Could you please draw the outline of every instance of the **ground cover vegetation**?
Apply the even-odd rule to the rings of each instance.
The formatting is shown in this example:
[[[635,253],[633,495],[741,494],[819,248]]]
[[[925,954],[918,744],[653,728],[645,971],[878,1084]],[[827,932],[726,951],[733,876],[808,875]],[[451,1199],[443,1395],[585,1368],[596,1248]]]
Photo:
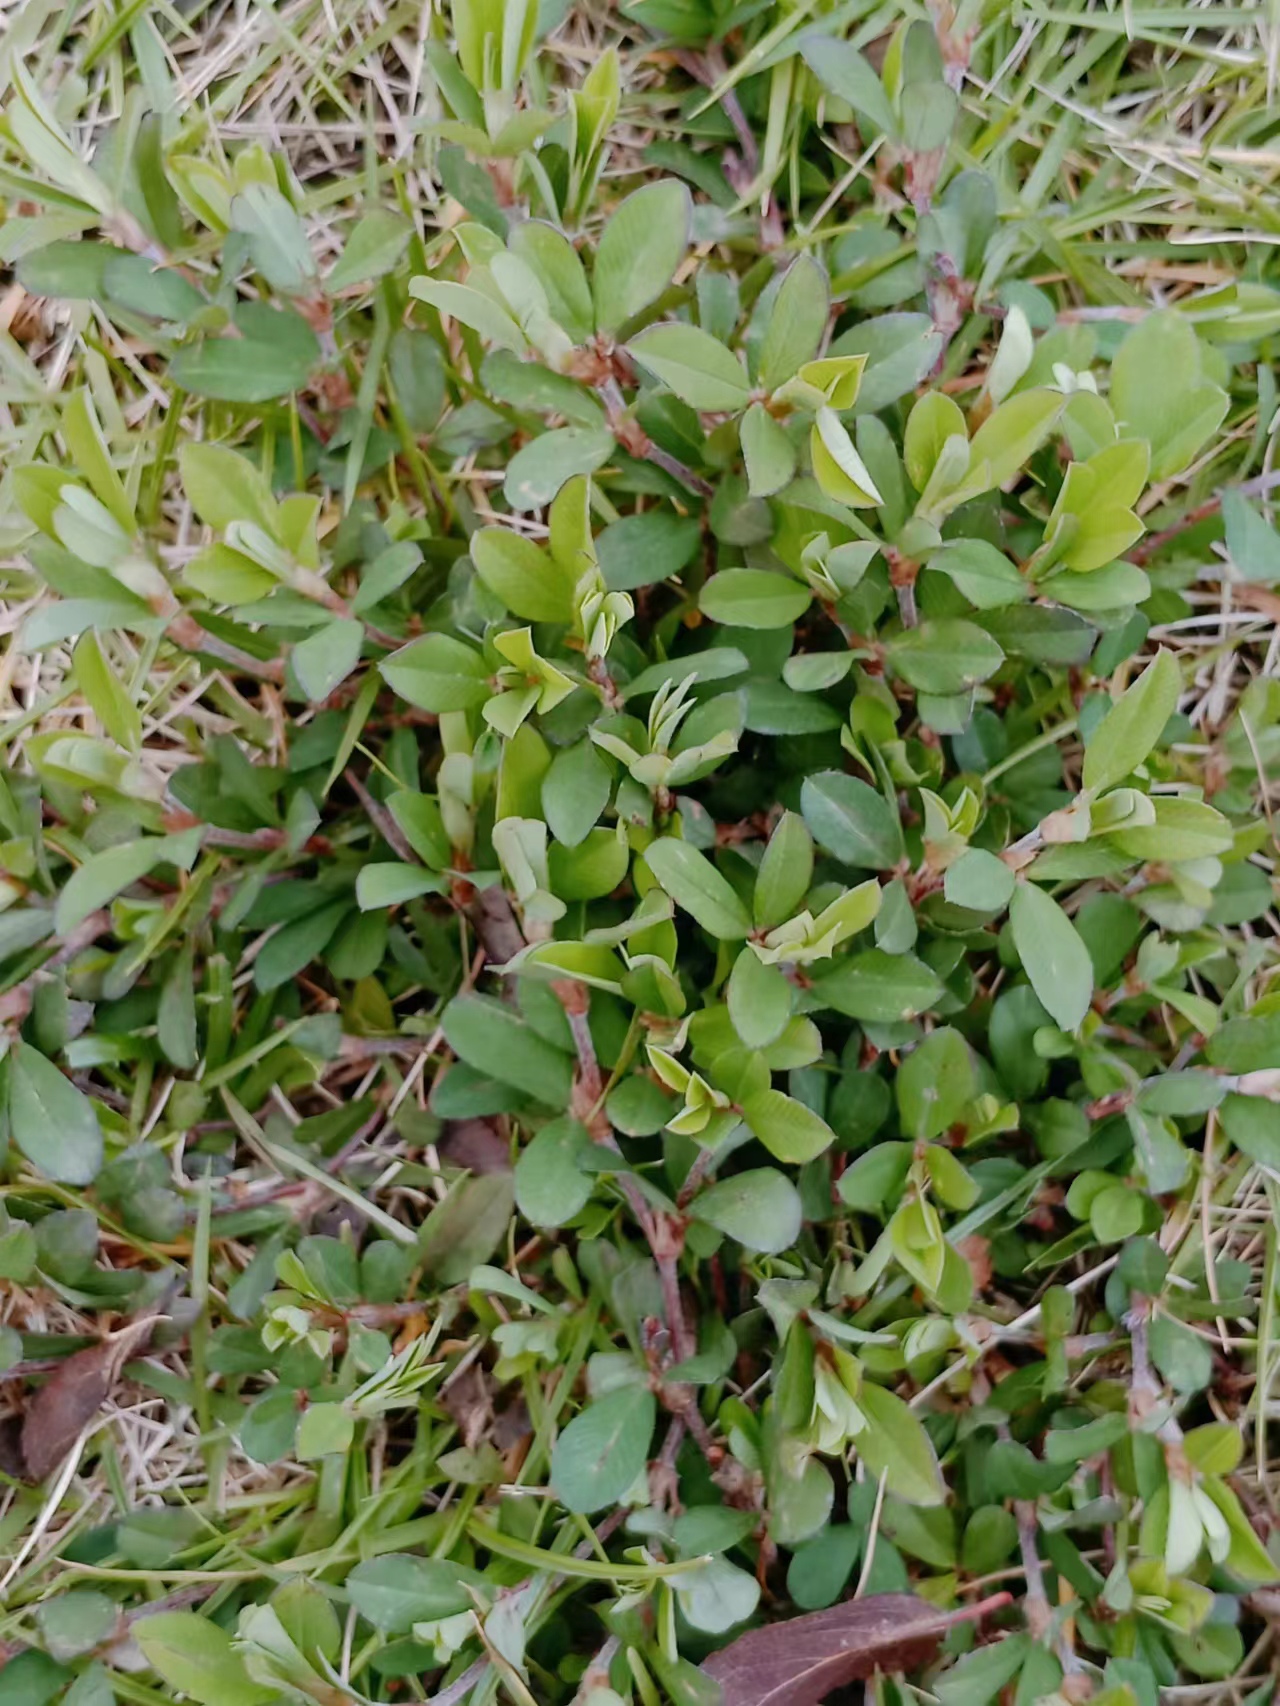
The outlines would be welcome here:
[[[442,1706],[815,1706],[829,1700],[1064,1706],[1272,1702],[1280,1673],[1276,1465],[1280,1032],[1273,805],[1280,754],[1280,537],[1276,536],[1275,17],[1245,6],[682,0],[223,3],[27,2],[0,11],[0,687],[0,1700],[5,1706],[435,1701]]]

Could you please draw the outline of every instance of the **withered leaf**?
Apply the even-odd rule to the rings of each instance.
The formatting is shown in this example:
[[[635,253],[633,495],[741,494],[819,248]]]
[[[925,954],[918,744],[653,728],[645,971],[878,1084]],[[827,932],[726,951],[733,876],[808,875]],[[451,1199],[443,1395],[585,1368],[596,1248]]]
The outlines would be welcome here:
[[[509,1172],[511,1168],[510,1146],[491,1121],[477,1118],[447,1122],[444,1133],[437,1147],[441,1159],[450,1165],[474,1174]]]
[[[159,1317],[152,1315],[128,1325],[96,1344],[71,1355],[36,1393],[26,1408],[21,1435],[21,1452],[27,1480],[41,1482],[60,1465],[85,1427],[93,1420],[117,1382],[125,1362],[150,1336]]]
[[[464,1448],[474,1450],[487,1436],[494,1419],[493,1394],[497,1384],[479,1364],[473,1364],[443,1389],[440,1396],[440,1402],[459,1430]]]
[[[524,937],[517,922],[509,899],[500,885],[494,884],[480,891],[469,909],[471,920],[489,962],[502,965],[514,957],[525,945]]]
[[[836,1688],[871,1677],[877,1670],[889,1672],[915,1669],[931,1661],[949,1628],[1009,1602],[1009,1595],[999,1595],[974,1606],[945,1612],[910,1594],[886,1594],[846,1602],[812,1614],[753,1629],[708,1659],[701,1669],[722,1687],[722,1706],[817,1706]]]

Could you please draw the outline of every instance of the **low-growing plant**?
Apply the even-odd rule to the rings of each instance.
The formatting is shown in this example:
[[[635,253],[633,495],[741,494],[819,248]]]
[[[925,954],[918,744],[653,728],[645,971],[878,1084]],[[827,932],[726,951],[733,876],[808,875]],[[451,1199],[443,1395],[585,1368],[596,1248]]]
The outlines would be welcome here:
[[[536,54],[538,10],[458,0],[428,41],[431,163],[450,208],[425,219],[396,168],[327,251],[311,228],[318,204],[280,157],[180,111],[150,23],[134,43],[146,86],[87,164],[54,93],[15,55],[0,186],[22,204],[0,239],[26,293],[51,299],[84,358],[56,396],[20,351],[22,448],[0,489],[24,612],[13,659],[31,684],[0,790],[3,1172],[0,1359],[31,1388],[8,1436],[13,1587],[0,1699],[154,1702],[165,1688],[209,1706],[392,1700],[811,1706],[857,1678],[878,1703],[934,1699],[1154,1706],[1161,1689],[1242,1676],[1280,1564],[1264,1471],[1274,1369],[1280,1042],[1269,778],[1280,755],[1280,686],[1228,629],[1212,658],[1172,646],[1198,566],[1179,545],[1205,522],[1265,614],[1280,554],[1256,485],[1175,507],[1223,440],[1253,430],[1239,395],[1279,321],[1263,283],[1091,321],[1042,277],[1044,229],[965,154],[964,82],[980,20],[897,21],[876,70],[836,19],[779,18],[728,74],[716,47],[759,11],[637,0],[695,80],[682,105],[760,143],[741,184],[686,141],[641,163],[620,134],[638,99],[613,48],[561,93]],[[125,1378],[179,1419],[183,1465],[142,1499],[99,1413]],[[878,148],[911,254],[877,214],[835,231],[822,124]],[[790,240],[773,244],[758,212],[791,161]],[[94,1464],[115,1505],[62,1504]]]

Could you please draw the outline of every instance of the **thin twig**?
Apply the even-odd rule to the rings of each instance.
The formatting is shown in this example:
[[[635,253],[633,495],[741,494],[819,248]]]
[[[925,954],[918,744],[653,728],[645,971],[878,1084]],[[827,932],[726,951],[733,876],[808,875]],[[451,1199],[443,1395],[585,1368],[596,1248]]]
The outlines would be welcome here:
[[[405,862],[416,865],[421,862],[387,808],[375,799],[353,770],[349,769],[345,772],[345,777],[377,831],[387,843]]]

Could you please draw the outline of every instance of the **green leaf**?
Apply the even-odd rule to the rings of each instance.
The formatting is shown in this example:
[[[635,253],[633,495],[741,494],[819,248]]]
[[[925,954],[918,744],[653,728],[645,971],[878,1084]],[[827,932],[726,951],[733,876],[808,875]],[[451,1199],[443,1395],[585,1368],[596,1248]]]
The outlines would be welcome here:
[[[1266,1066],[1274,1066],[1280,1058],[1280,1012],[1250,1013],[1243,1018],[1233,1018],[1209,1039],[1205,1052],[1213,1066],[1230,1073],[1265,1070]]]
[[[869,120],[889,138],[898,134],[897,121],[881,80],[865,57],[850,43],[837,37],[814,32],[800,37],[800,51],[808,67],[829,92],[847,103],[860,116]]]
[[[1280,1567],[1263,1546],[1234,1492],[1218,1476],[1206,1475],[1201,1483],[1204,1491],[1223,1515],[1230,1535],[1230,1546],[1225,1562],[1227,1569],[1244,1583],[1273,1583],[1280,1575]]]
[[[974,435],[971,444],[971,466],[978,467],[986,463],[988,470],[987,489],[1000,487],[1021,472],[1030,458],[1049,436],[1065,405],[1065,398],[1057,391],[1032,389],[1013,396],[993,411]]]
[[[662,686],[675,685],[685,680],[704,682],[727,679],[745,673],[749,667],[746,655],[735,647],[710,647],[706,650],[685,657],[658,662],[641,671],[627,686],[624,697],[629,700],[657,692]]]
[[[126,749],[137,752],[141,740],[141,718],[132,698],[107,660],[96,634],[87,631],[74,646],[73,659],[76,680],[81,692],[109,736]]]
[[[101,300],[106,296],[105,275],[108,264],[113,258],[129,258],[124,251],[107,244],[89,240],[82,241],[58,240],[38,247],[21,256],[15,269],[18,280],[29,293],[68,300]]]
[[[170,836],[146,838],[113,846],[91,855],[64,883],[55,912],[55,927],[62,935],[72,931],[90,915],[161,864],[171,864],[189,871],[199,851],[202,832],[197,828]]]
[[[362,574],[359,588],[351,601],[351,611],[359,616],[391,596],[410,579],[422,563],[422,551],[413,541],[400,541],[381,552],[370,562]]]
[[[744,407],[750,398],[750,383],[739,359],[702,329],[672,321],[649,328],[628,344],[629,354],[692,408],[709,411],[735,411]]]
[[[455,1286],[467,1279],[478,1265],[489,1260],[508,1234],[514,1202],[513,1180],[510,1172],[502,1171],[463,1178],[453,1186],[445,1200],[434,1207],[419,1231],[418,1246],[421,1263],[441,1287]]]
[[[1116,786],[1147,758],[1177,706],[1181,685],[1180,671],[1172,653],[1162,650],[1153,662],[1112,706],[1087,741],[1082,778],[1084,788],[1094,794]]]
[[[208,338],[177,350],[169,365],[170,377],[183,389],[214,400],[248,404],[268,402],[304,388],[321,355],[320,346],[309,325],[295,313],[259,303],[242,305],[234,318],[242,335]]]
[[[963,539],[947,542],[928,556],[928,569],[946,574],[969,602],[979,609],[998,609],[1026,600],[1031,590],[1014,564],[996,547],[981,539]]]
[[[350,675],[358,663],[364,636],[364,624],[356,618],[334,618],[293,646],[289,660],[294,676],[309,701],[322,702]]]
[[[858,392],[856,411],[859,420],[875,415],[913,390],[933,371],[942,349],[943,337],[927,315],[914,313],[890,313],[864,319],[841,334],[830,347],[833,355],[863,354],[868,358]]]
[[[400,789],[388,796],[387,805],[393,818],[413,850],[424,863],[436,870],[441,870],[451,862],[451,844],[438,800],[433,796],[408,789]]]
[[[1157,1314],[1152,1320],[1149,1334],[1152,1359],[1164,1379],[1180,1394],[1188,1396],[1207,1388],[1213,1376],[1213,1357],[1209,1346],[1183,1323],[1171,1316]]]
[[[214,443],[187,442],[179,453],[179,468],[184,491],[200,519],[220,532],[235,522],[248,522],[260,528],[271,538],[279,538],[278,510],[270,486],[257,467],[245,457],[228,447]]]
[[[1071,610],[1044,604],[1027,604],[1016,607],[996,610],[985,616],[983,625],[1007,654],[1058,667],[1071,667],[1088,661],[1098,637],[1098,630]]]
[[[900,127],[903,141],[907,148],[916,153],[928,153],[945,145],[950,137],[959,109],[959,96],[948,84],[939,79],[934,81],[919,81],[906,84],[900,94],[899,101],[901,117]]]
[[[611,771],[590,739],[585,737],[574,745],[558,752],[542,782],[541,801],[546,822],[556,840],[569,847],[579,846],[599,820],[608,803],[612,790]]]
[[[1102,1244],[1120,1242],[1141,1232],[1144,1218],[1142,1198],[1125,1186],[1119,1184],[1098,1193],[1090,1203],[1089,1222],[1095,1238]]]
[[[782,1547],[792,1547],[815,1536],[828,1525],[834,1498],[834,1489],[830,1471],[819,1459],[810,1456],[796,1475],[782,1468],[768,1486],[771,1515],[771,1537]]]
[[[186,326],[208,307],[208,300],[191,282],[173,267],[157,266],[148,256],[140,255],[109,255],[103,273],[103,291],[110,304],[157,321],[165,321],[177,326]]]
[[[1262,1098],[1231,1093],[1221,1102],[1220,1117],[1223,1129],[1231,1143],[1252,1161],[1271,1171],[1280,1171],[1280,1105]]]
[[[378,279],[393,271],[406,251],[413,234],[412,225],[402,215],[383,208],[374,208],[360,218],[347,239],[342,254],[325,281],[326,290],[331,294]]]
[[[687,188],[677,180],[669,179],[646,185],[621,201],[604,228],[597,251],[592,282],[597,331],[613,334],[663,292],[670,283],[687,250],[692,216],[692,202]]]
[[[945,871],[944,892],[947,902],[974,910],[994,913],[1004,910],[1011,898],[1016,880],[1013,870],[1003,861],[991,853],[981,849],[969,848]]]
[[[886,647],[886,655],[894,671],[919,691],[935,695],[959,694],[988,679],[1004,663],[1004,653],[998,642],[985,630],[961,619],[942,618],[925,621],[893,638]]]
[[[420,866],[396,862],[364,864],[356,877],[356,901],[362,911],[378,910],[399,905],[426,894],[444,892],[446,885],[443,877]]]
[[[903,1133],[918,1141],[940,1137],[961,1118],[976,1090],[973,1062],[967,1045],[958,1031],[943,1027],[934,1032],[905,1056],[899,1069],[895,1087]]]
[[[743,697],[745,708],[744,726],[752,732],[769,735],[794,735],[813,734],[838,729],[842,719],[834,706],[809,694],[793,691],[786,683],[769,679],[756,678],[746,684]]]
[[[918,492],[924,493],[945,447],[952,438],[968,443],[968,434],[965,418],[958,404],[944,392],[930,390],[915,403],[907,420],[903,454],[908,476]]]
[[[652,1393],[632,1387],[619,1388],[587,1406],[557,1438],[551,1457],[551,1482],[557,1496],[569,1511],[586,1515],[617,1505],[628,1493],[645,1469],[656,1417],[656,1402]]]
[[[799,1101],[779,1091],[770,1088],[755,1092],[742,1104],[741,1113],[753,1135],[778,1159],[789,1164],[802,1164],[825,1152],[835,1141],[835,1134],[821,1117]]]
[[[478,530],[470,540],[470,554],[480,580],[517,616],[527,621],[567,623],[573,620],[574,579],[550,555],[531,540],[507,528],[489,527]]]
[[[942,984],[931,969],[911,955],[890,955],[877,948],[844,959],[813,979],[812,995],[817,1006],[825,1006],[863,1023],[894,1023],[912,1019],[929,1010],[942,995]]]
[[[26,157],[66,196],[95,210],[105,218],[113,212],[113,199],[104,182],[86,163],[63,131],[54,112],[45,102],[37,85],[19,57],[8,74],[14,96],[7,104],[6,119],[12,138],[19,144],[20,158]]]
[[[53,1659],[65,1662],[80,1656],[105,1643],[114,1633],[119,1615],[117,1603],[105,1594],[87,1590],[73,1590],[42,1602],[36,1609],[36,1618],[43,1641]]]
[[[132,1626],[131,1634],[150,1666],[173,1688],[206,1706],[255,1706],[276,1700],[279,1694],[273,1687],[254,1681],[228,1633],[207,1618],[190,1611],[170,1611],[145,1615]]]
[[[714,1635],[725,1633],[751,1616],[760,1601],[761,1587],[755,1576],[719,1555],[709,1559],[698,1568],[675,1578],[672,1586],[683,1617],[695,1629]]]
[[[416,1623],[431,1623],[473,1609],[476,1602],[473,1589],[479,1583],[473,1571],[459,1569],[450,1561],[407,1554],[389,1553],[358,1564],[346,1578],[345,1589],[357,1611],[384,1636],[406,1635]]]
[[[345,1454],[350,1448],[354,1437],[354,1416],[339,1403],[320,1403],[311,1405],[300,1416],[294,1450],[300,1461],[309,1461],[329,1456]]]
[[[545,507],[572,478],[590,474],[607,462],[616,449],[613,433],[603,428],[567,426],[535,437],[512,458],[508,466],[503,489],[508,502],[518,513]]]
[[[690,1207],[693,1215],[739,1242],[747,1249],[766,1254],[776,1254],[789,1248],[799,1236],[802,1220],[801,1199],[794,1185],[784,1175],[768,1167],[738,1174],[700,1191]]]
[[[515,1201],[520,1212],[533,1226],[551,1228],[565,1225],[583,1209],[592,1195],[593,1176],[583,1169],[582,1157],[591,1147],[591,1135],[579,1121],[566,1116],[541,1127],[521,1154],[515,1168]]]
[[[666,509],[656,508],[643,513],[622,517],[605,528],[595,541],[601,571],[610,590],[630,591],[666,580],[680,573],[692,560],[700,546],[701,530],[696,518],[678,516]]]
[[[744,905],[728,882],[707,858],[688,843],[673,837],[665,837],[649,845],[644,854],[645,861],[660,887],[708,933],[722,940],[743,940],[751,933],[751,920]]]
[[[808,891],[812,878],[814,858],[813,841],[804,817],[788,810],[778,821],[771,835],[760,864],[753,897],[754,922],[759,929],[769,930],[784,922],[796,912]]]
[[[801,808],[805,822],[820,846],[847,865],[865,869],[892,869],[903,855],[901,829],[895,813],[881,794],[865,782],[837,771],[825,771],[805,779],[801,791]]]
[[[746,411],[741,424],[741,443],[748,476],[748,490],[752,497],[764,497],[780,491],[794,477],[796,466],[795,449],[785,430],[760,402],[753,402]]]
[[[1118,612],[1146,601],[1152,592],[1150,578],[1139,566],[1123,561],[1108,561],[1105,565],[1084,574],[1069,572],[1056,573],[1046,585],[1060,605],[1084,612]]]
[[[1228,557],[1242,578],[1267,586],[1280,584],[1280,535],[1238,491],[1228,490],[1223,494],[1222,511]]]
[[[736,960],[727,987],[727,1000],[734,1028],[744,1045],[753,1049],[767,1047],[781,1036],[792,1016],[793,988],[786,976],[776,966],[763,964],[750,947],[743,947]]]
[[[1150,478],[1159,482],[1184,469],[1223,421],[1229,405],[1228,395],[1220,386],[1202,379],[1202,350],[1190,320],[1174,309],[1149,314],[1128,332],[1112,363],[1110,402],[1123,435],[1148,440],[1152,447]]]
[[[569,901],[598,899],[613,892],[626,877],[630,859],[630,849],[625,837],[620,837],[613,828],[601,826],[590,831],[576,847],[570,847],[555,841],[549,848],[549,866],[552,891],[559,899]]]
[[[883,504],[883,497],[834,409],[824,406],[816,411],[810,435],[810,452],[814,474],[823,492],[838,503],[857,508]]]
[[[387,373],[396,398],[411,429],[418,433],[428,432],[436,426],[443,406],[445,383],[443,355],[434,337],[421,328],[402,326],[393,334],[388,351]]]
[[[411,705],[423,710],[439,713],[464,710],[482,703],[493,695],[489,669],[480,653],[463,642],[443,633],[423,635],[394,653],[378,666],[389,686]]]
[[[536,1101],[554,1109],[567,1106],[572,1086],[573,1069],[570,1057],[543,1038],[515,1009],[500,1001],[476,993],[456,996],[446,1008],[441,1021],[446,1041],[457,1056],[478,1071],[517,1088]]]
[[[1139,859],[1173,862],[1215,857],[1231,850],[1235,836],[1228,820],[1204,801],[1177,796],[1162,796],[1152,798],[1156,822],[1128,827],[1112,833],[1109,841],[1125,853]]]
[[[983,1646],[963,1657],[956,1666],[937,1679],[933,1690],[942,1706],[989,1706],[1022,1671],[1033,1648],[1031,1636],[1019,1632],[1007,1635],[1002,1639]]]
[[[769,392],[795,376],[801,366],[816,355],[827,327],[830,303],[829,284],[824,270],[810,255],[801,255],[787,270],[772,303],[759,356],[758,381]]]
[[[255,986],[262,991],[278,988],[293,979],[329,945],[349,912],[349,901],[344,898],[316,908],[285,924],[268,939],[255,958],[253,970]]]
[[[299,293],[315,278],[316,266],[300,217],[278,187],[253,181],[231,199],[231,227],[244,236],[254,265],[275,291]]]
[[[419,276],[410,280],[409,291],[412,296],[475,331],[490,345],[510,350],[521,357],[529,353],[529,344],[517,321],[489,295],[469,285]]]
[[[584,344],[590,337],[595,323],[590,287],[578,253],[565,235],[550,224],[537,220],[527,220],[516,225],[509,240],[509,248],[532,268],[545,291],[551,313],[559,325],[565,329],[576,344]]]
[[[724,625],[763,630],[787,627],[800,618],[811,603],[812,593],[807,586],[789,576],[764,570],[741,568],[720,570],[707,581],[700,596],[699,607],[705,616]]]
[[[1074,926],[1057,902],[1032,882],[1022,881],[1015,887],[1009,911],[1014,944],[1037,998],[1063,1030],[1076,1031],[1089,1009],[1094,989],[1092,962],[1086,947]]]
[[[854,1437],[855,1450],[873,1477],[884,1475],[888,1492],[915,1506],[936,1506],[945,1502],[946,1490],[933,1446],[919,1418],[906,1402],[885,1388],[864,1379],[855,1402],[866,1418],[867,1426]]]
[[[125,533],[131,535],[137,530],[134,511],[113,461],[88,388],[83,386],[72,394],[62,413],[61,430],[72,464],[89,485],[94,495]]]

